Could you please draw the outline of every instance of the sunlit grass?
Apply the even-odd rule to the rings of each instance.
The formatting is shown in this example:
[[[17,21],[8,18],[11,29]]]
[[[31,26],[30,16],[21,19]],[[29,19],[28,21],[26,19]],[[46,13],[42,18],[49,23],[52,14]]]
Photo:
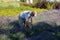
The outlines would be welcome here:
[[[10,5],[10,2],[8,5],[8,3],[1,5],[0,6],[0,16],[18,16],[21,11],[30,10],[28,11],[33,11],[42,12],[47,10],[45,9],[33,8],[32,7],[19,5],[20,6],[16,5],[19,3],[13,2],[16,4],[13,5],[12,1]],[[5,6],[6,5],[8,6]]]
[[[4,8],[3,10],[3,7],[0,11],[0,16],[15,16],[17,14],[19,13],[17,12],[21,11],[15,8]]]
[[[7,7],[9,8],[4,8],[3,10],[3,7],[0,11],[0,16],[16,16],[22,11],[27,10],[40,12],[47,11],[45,9],[33,8],[24,6],[21,8],[11,8]]]

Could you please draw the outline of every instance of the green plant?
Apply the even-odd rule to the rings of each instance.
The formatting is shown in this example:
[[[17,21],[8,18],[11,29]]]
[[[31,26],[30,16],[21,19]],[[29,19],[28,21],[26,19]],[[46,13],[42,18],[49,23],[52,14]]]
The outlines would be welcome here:
[[[48,11],[49,9],[53,9],[53,3],[52,6],[50,2],[48,2],[47,7]]]
[[[7,35],[3,34],[1,35],[0,36],[0,40],[11,40]]]
[[[21,32],[18,32],[14,33],[9,33],[9,37],[13,40],[23,40],[25,36],[25,34]]]

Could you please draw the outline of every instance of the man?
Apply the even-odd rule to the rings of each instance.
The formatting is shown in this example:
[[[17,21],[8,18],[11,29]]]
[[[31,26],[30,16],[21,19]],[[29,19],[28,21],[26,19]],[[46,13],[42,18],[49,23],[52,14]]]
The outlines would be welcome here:
[[[28,20],[33,17],[36,16],[36,12],[32,11],[33,12],[28,11],[24,11],[20,13],[19,18],[19,23],[20,27],[24,27],[25,26],[26,28],[26,25],[29,21]],[[32,21],[32,20],[31,19],[31,21]]]

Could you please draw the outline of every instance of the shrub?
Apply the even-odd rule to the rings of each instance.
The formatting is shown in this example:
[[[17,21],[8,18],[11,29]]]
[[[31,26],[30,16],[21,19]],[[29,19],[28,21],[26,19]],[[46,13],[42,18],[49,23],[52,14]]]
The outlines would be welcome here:
[[[36,3],[34,7],[47,9],[60,9],[60,3],[58,2],[51,2],[41,1],[43,2],[40,1]]]
[[[53,7],[53,9],[60,9],[60,3],[58,2],[56,2]]]
[[[44,1],[40,2],[40,1],[36,3],[35,6],[35,7],[40,8],[48,8],[46,7],[47,3],[47,2]]]
[[[45,9],[49,9],[47,10],[52,9],[53,9],[54,3],[50,2],[48,2],[46,6],[48,7]]]

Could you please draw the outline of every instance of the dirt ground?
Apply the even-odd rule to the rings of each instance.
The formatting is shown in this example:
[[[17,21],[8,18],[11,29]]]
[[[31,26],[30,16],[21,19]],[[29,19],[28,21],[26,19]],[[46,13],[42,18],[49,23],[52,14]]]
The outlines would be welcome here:
[[[43,12],[39,12],[36,17],[33,17],[33,23],[39,22],[46,21],[58,22],[59,24],[60,20],[60,10],[50,10]],[[11,16],[9,17],[3,16],[1,17],[0,18],[0,24],[1,22],[4,23],[12,22],[19,19],[17,18],[19,17]]]

